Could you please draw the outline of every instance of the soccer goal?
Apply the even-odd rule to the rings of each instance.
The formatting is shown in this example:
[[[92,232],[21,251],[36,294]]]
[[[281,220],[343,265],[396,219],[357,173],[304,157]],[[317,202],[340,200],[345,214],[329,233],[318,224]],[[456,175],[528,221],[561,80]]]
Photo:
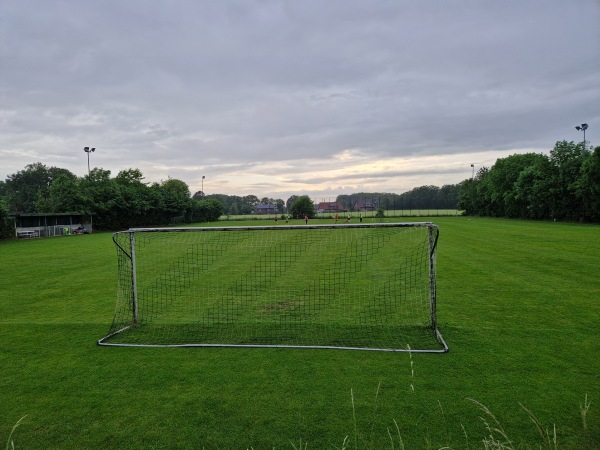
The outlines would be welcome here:
[[[144,228],[115,233],[113,237],[118,256],[118,289],[115,315],[107,336],[97,342],[102,345],[139,346],[218,346],[331,348],[396,351],[446,352],[448,348],[437,327],[436,310],[436,248],[439,231],[436,225],[427,222],[403,223],[202,228]]]

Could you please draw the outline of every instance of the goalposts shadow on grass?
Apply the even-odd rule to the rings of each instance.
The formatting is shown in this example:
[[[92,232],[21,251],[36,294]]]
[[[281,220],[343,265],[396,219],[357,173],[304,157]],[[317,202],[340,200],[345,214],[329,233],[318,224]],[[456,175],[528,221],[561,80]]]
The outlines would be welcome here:
[[[113,234],[117,252],[119,284],[115,314],[108,333],[97,344],[111,346],[210,347],[259,347],[318,348],[443,353],[449,350],[437,326],[436,307],[436,252],[439,228],[430,222],[400,223],[198,228],[139,228]]]

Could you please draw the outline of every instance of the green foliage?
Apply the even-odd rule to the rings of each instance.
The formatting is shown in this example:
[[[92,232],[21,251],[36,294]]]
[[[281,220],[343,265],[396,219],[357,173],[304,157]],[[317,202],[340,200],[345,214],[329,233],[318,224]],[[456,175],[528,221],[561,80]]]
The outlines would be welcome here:
[[[122,193],[117,182],[110,177],[111,172],[103,169],[94,168],[87,177],[85,177],[82,183],[82,187],[89,199],[89,205],[92,211],[93,216],[94,228],[98,230],[111,229],[118,229],[127,226],[130,215],[126,213],[127,205],[124,203]]]
[[[61,175],[54,180],[49,187],[45,197],[39,196],[36,202],[36,211],[47,213],[82,212],[88,211],[91,205],[90,198],[86,195],[86,191],[82,187],[82,180],[78,178]]]
[[[577,197],[577,183],[581,175],[581,170],[584,163],[590,156],[590,151],[584,148],[583,143],[574,144],[573,142],[559,141],[550,153],[550,159],[555,168],[554,181],[554,214],[556,218],[565,219],[577,220],[582,217],[582,213],[581,209],[582,203]],[[600,184],[600,179],[595,182]]]
[[[542,220],[555,219],[586,221],[600,221],[600,151],[591,152],[583,147],[582,143],[559,141],[549,155],[529,153],[512,155],[498,160],[491,168],[481,168],[474,180],[466,180],[461,183],[457,206],[469,215],[491,216]]]
[[[12,220],[9,216],[8,209],[4,201],[0,197],[0,240],[9,238],[14,237],[14,224]]]
[[[292,204],[291,207],[291,212],[294,217],[301,218],[308,215],[308,218],[313,218],[315,211],[315,207],[313,202],[307,195],[298,197]]]
[[[387,193],[360,193],[349,195],[340,195],[336,198],[336,202],[342,205],[343,209],[351,211],[357,211],[365,208],[365,204],[377,208],[382,207],[386,210],[436,209],[456,209],[460,190],[460,185],[445,185],[440,188],[435,186],[420,186],[401,194]]]
[[[43,164],[38,162],[26,166],[24,170],[8,176],[3,187],[4,195],[10,212],[31,213],[38,212],[36,208],[37,203],[44,200],[48,196],[48,191],[54,180],[60,177],[68,179],[77,178],[69,170],[53,167],[48,168]]]
[[[581,175],[574,185],[575,192],[577,197],[580,202],[581,210],[584,220],[592,222],[600,222],[600,147],[599,145],[588,158],[586,158],[581,167]]]
[[[223,206],[223,211],[225,214],[238,215],[246,215],[254,213],[254,207],[260,202],[256,196],[247,196],[243,197],[234,195],[214,194],[203,196],[198,192],[192,197],[196,200],[202,200],[213,199],[219,201]]]
[[[183,181],[176,179],[170,179],[160,184],[160,193],[162,197],[162,212],[167,220],[167,223],[187,223],[191,222],[191,212],[193,207],[188,185]]]
[[[285,206],[287,211],[291,212],[291,208],[293,203],[300,197],[296,195],[291,195],[286,202]]]
[[[201,192],[196,192],[193,197],[195,200],[214,199],[219,201],[223,207],[223,214],[234,215],[247,215],[255,213],[255,206],[259,204],[271,204],[276,206],[276,212],[280,214],[286,212],[286,203],[281,199],[277,199],[266,197],[260,199],[253,195],[244,196],[244,197],[234,195],[214,194],[203,196]]]
[[[119,172],[115,178],[115,182],[125,185],[132,185],[130,184],[138,185],[142,184],[142,180],[144,179],[143,175],[139,169],[127,169]]]
[[[205,200],[195,200],[193,204],[192,211],[192,222],[213,222],[218,220],[223,215],[224,209],[223,204],[219,201],[213,198],[208,198]]]
[[[114,230],[137,226],[165,225],[172,223],[190,223],[194,216],[201,219],[205,217],[212,220],[219,209],[217,205],[211,203],[198,207],[191,198],[187,184],[180,180],[170,179],[164,182],[149,185],[143,182],[144,177],[139,169],[128,169],[119,172],[116,177],[111,177],[111,171],[98,168],[93,169],[88,176],[79,178],[64,169],[48,168],[39,162],[26,166],[25,170],[9,176],[0,186],[1,192],[9,206],[9,211],[17,211],[29,213],[79,213],[91,216],[96,230]]]

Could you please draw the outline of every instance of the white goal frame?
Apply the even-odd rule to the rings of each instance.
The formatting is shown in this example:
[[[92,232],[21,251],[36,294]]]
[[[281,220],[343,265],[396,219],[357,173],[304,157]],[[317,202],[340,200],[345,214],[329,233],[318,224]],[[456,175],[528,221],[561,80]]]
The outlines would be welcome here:
[[[406,352],[445,353],[449,349],[438,328],[437,313],[436,278],[436,256],[439,231],[438,226],[430,222],[404,222],[396,223],[291,225],[224,227],[141,228],[135,228],[122,232],[114,233],[113,238],[119,257],[119,293],[117,301],[117,310],[108,335],[98,341],[98,345],[109,346],[156,347],[255,347],[278,348],[315,348]],[[164,238],[163,232],[182,236],[189,233],[261,233],[312,232],[323,232],[327,230],[332,233],[365,232],[403,228],[419,228],[423,233],[425,242],[419,245],[427,252],[425,267],[422,271],[422,283],[428,285],[427,290],[429,314],[423,325],[436,343],[435,348],[421,348],[417,345],[408,344],[404,347],[370,346],[322,343],[290,343],[280,342],[268,343],[257,341],[231,343],[225,342],[129,342],[125,339],[118,339],[122,335],[133,332],[136,328],[147,320],[141,311],[145,308],[139,291],[138,278],[140,270],[138,266],[138,253],[143,250],[137,248],[136,238],[146,238],[150,233]],[[360,269],[368,268],[370,263],[364,262]],[[117,319],[124,315],[129,315],[129,319]],[[391,299],[393,305],[401,300]],[[130,311],[123,313],[124,306]],[[387,295],[395,296],[394,291]],[[282,236],[277,233],[270,236]]]

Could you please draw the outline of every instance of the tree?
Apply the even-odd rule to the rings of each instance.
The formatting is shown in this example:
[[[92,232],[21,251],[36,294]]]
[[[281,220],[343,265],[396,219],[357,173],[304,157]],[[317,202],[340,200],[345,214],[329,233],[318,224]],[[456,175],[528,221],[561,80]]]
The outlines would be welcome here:
[[[250,205],[251,209],[254,210],[254,207],[260,203],[259,198],[254,195],[248,195],[243,197],[242,196],[242,201],[247,204]]]
[[[274,201],[275,206],[276,204],[277,211],[280,215],[281,214],[285,212],[285,201],[284,203],[283,199],[277,199],[275,200]]]
[[[460,185],[457,207],[463,210],[465,215],[482,215],[480,216],[490,215],[490,194],[489,171],[491,170],[483,165],[477,172],[474,178],[464,180]]]
[[[519,209],[518,217],[523,218],[540,220],[548,218],[552,215],[553,191],[551,175],[555,169],[549,159],[543,155],[539,155],[542,156],[533,164],[523,169],[520,173],[514,185],[512,196]]]
[[[124,204],[118,184],[114,179],[111,179],[111,171],[98,168],[94,168],[81,182],[82,190],[86,193],[89,203],[86,207],[93,217],[94,224],[94,228],[109,230],[114,230],[127,227],[127,223],[124,219],[123,213],[119,210],[120,206]]]
[[[477,188],[476,181],[469,178],[460,183],[460,189],[458,197],[458,201],[457,205],[458,209],[463,210],[465,215],[474,215],[478,213],[476,206],[477,194]]]
[[[36,203],[36,210],[40,212],[55,213],[65,213],[69,212],[76,213],[82,213],[87,211],[90,201],[81,185],[81,179],[61,175],[52,182],[45,196],[38,196]]]
[[[600,222],[600,146],[597,146],[582,164],[581,171],[581,175],[575,186],[577,196],[582,201],[584,218],[590,221]]]
[[[188,185],[183,181],[176,179],[170,179],[161,183],[160,188],[164,203],[164,211],[168,218],[168,222],[183,222],[190,221],[189,215],[192,210],[192,199],[191,199]]]
[[[203,200],[194,200],[193,204],[192,221],[195,222],[212,222],[216,221],[220,218],[224,211],[224,207],[222,203],[215,199],[207,199]]]
[[[291,212],[291,208],[293,204],[299,197],[300,196],[294,195],[293,195],[289,197],[285,204],[285,207],[287,211]]]
[[[403,199],[403,204],[406,209],[425,209],[436,208],[436,201],[439,195],[439,188],[435,186],[422,186],[413,189],[401,195]]]
[[[10,238],[14,236],[14,225],[9,215],[9,212],[5,202],[0,198],[0,239],[6,239]]]
[[[558,141],[548,155],[531,153],[515,155],[500,159],[488,170],[478,172],[478,176],[473,180],[462,181],[459,196],[459,207],[465,210],[466,214],[474,214],[543,220],[548,218],[587,221],[600,221],[600,151],[598,147],[592,152],[584,147],[583,143]]]
[[[115,206],[117,213],[121,218],[121,227],[128,227],[146,225],[161,224],[155,217],[160,217],[160,213],[156,210],[160,207],[160,201],[156,201],[149,188],[142,180],[144,179],[143,175],[139,169],[128,169],[120,171],[114,179],[118,190],[121,201]]]
[[[509,184],[501,195],[503,203],[504,215],[511,218],[531,218],[532,212],[532,204],[535,203],[536,208],[542,207],[543,211],[546,202],[541,198],[539,188],[534,187],[534,185],[544,181],[551,170],[551,165],[546,155],[533,153],[527,153],[522,155],[512,155],[509,167],[510,172],[507,179]],[[516,175],[515,179],[511,178]]]
[[[554,165],[556,170],[554,176],[553,187],[555,191],[553,208],[556,218],[575,219],[583,218],[583,204],[577,194],[578,188],[578,180],[581,175],[584,162],[590,155],[589,150],[585,149],[583,143],[568,142],[563,140],[556,143],[554,147],[550,152],[550,160]]]
[[[308,218],[313,218],[314,216],[315,207],[313,202],[308,196],[304,195],[299,197],[295,200],[291,206],[291,212],[294,217],[301,217],[308,216]]]
[[[121,170],[115,178],[115,181],[123,185],[134,184],[143,184],[142,180],[144,179],[142,172],[138,169],[134,169],[130,168],[131,169]]]
[[[24,170],[8,176],[3,187],[9,210],[13,212],[30,213],[38,212],[36,208],[37,202],[46,198],[49,189],[53,181],[60,176],[73,179],[77,177],[68,170],[54,167],[47,168],[44,164],[38,162],[26,166]]]
[[[457,184],[453,185],[443,185],[440,189],[438,193],[438,200],[436,208],[443,209],[456,209],[458,202],[458,196],[460,189],[460,185]]]
[[[488,204],[490,215],[498,217],[520,217],[523,207],[522,202],[517,201],[514,190],[517,181],[521,172],[528,167],[534,166],[540,164],[540,160],[546,158],[543,154],[527,153],[525,154],[516,154],[503,158],[497,160],[490,170],[486,178],[487,188],[486,193],[490,195],[486,200]]]

